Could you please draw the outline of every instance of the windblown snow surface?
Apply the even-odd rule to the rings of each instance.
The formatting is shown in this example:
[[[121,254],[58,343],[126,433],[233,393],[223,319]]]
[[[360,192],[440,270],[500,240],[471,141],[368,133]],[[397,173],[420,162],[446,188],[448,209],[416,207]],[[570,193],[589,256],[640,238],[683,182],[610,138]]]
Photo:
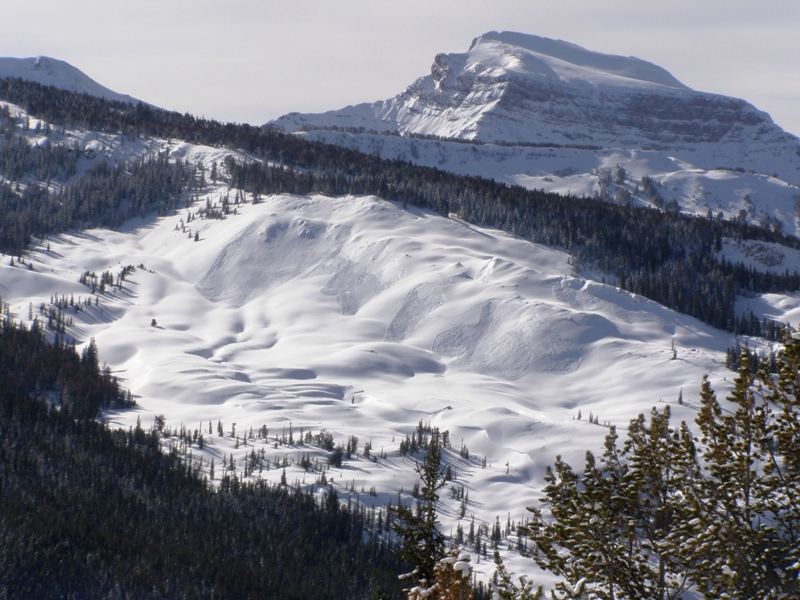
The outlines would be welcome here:
[[[235,457],[239,476],[248,453],[263,450],[272,467],[252,476],[279,482],[284,458],[297,462],[305,454],[325,465],[328,454],[315,446],[278,444],[279,437],[327,429],[339,444],[358,436],[359,451],[325,476],[344,500],[380,509],[399,497],[409,504],[419,455],[400,457],[399,444],[422,421],[449,433],[452,448],[443,454],[455,477],[441,492],[440,514],[443,532],[452,535],[460,526],[519,523],[542,495],[544,469],[558,454],[580,471],[586,449],[601,450],[607,422],[617,425],[622,438],[629,419],[669,403],[676,420],[693,421],[702,373],[708,373],[720,396],[726,394],[732,374],[722,364],[733,337],[643,298],[601,283],[602,273],[576,277],[567,254],[445,216],[371,197],[274,196],[240,206],[223,220],[201,220],[197,208],[237,196],[221,182],[198,192],[194,204],[174,215],[133,220],[117,231],[99,229],[44,239],[23,258],[0,258],[0,296],[11,317],[27,323],[57,297],[73,299],[83,309],[67,308],[68,332],[82,347],[95,337],[102,360],[137,398],[137,409],[104,413],[102,418],[114,426],[150,425],[163,414],[169,427],[203,431],[207,446],[191,451],[207,473],[212,458],[219,479],[223,461]],[[43,134],[47,127],[14,105],[2,105],[31,126],[21,133],[32,143],[78,144],[82,153],[75,179],[98,161],[119,162],[163,152],[209,173],[229,154],[242,161],[254,158],[225,149],[67,129]],[[720,253],[759,269],[785,271],[800,267],[800,253],[775,244],[725,240]],[[799,295],[773,294],[741,300],[741,308],[795,324],[800,320]],[[96,295],[78,280],[85,271],[118,275],[128,264],[135,267],[122,283]],[[501,548],[512,570],[552,584],[552,579],[514,551],[514,529]],[[288,484],[320,492],[319,474],[294,464],[286,468]],[[464,487],[469,499],[463,519],[450,486]],[[493,571],[493,562],[481,559],[476,569],[485,576]],[[264,425],[269,429],[268,441],[248,436]],[[372,457],[364,457],[364,443],[372,442]],[[766,352],[763,342],[750,340],[751,346]],[[166,446],[178,444],[175,436],[163,439]],[[681,389],[686,403],[675,403]]]
[[[715,388],[723,395],[732,376],[721,364],[732,337],[638,296],[592,280],[573,276],[567,254],[413,207],[406,209],[375,197],[304,197],[281,195],[242,205],[224,220],[189,219],[199,203],[172,216],[132,221],[119,231],[95,230],[49,238],[36,246],[22,264],[7,257],[0,262],[0,292],[12,316],[26,322],[57,294],[83,303],[92,291],[77,281],[84,271],[119,273],[126,264],[136,266],[119,287],[98,295],[100,305],[66,310],[75,323],[68,330],[82,345],[95,337],[102,359],[135,395],[138,408],[102,415],[110,424],[128,427],[140,419],[147,428],[162,413],[169,427],[204,431],[208,445],[193,456],[216,461],[218,478],[223,458],[235,457],[239,474],[248,452],[264,449],[273,467],[256,475],[277,482],[283,471],[275,463],[307,454],[324,462],[328,455],[317,447],[276,445],[276,436],[326,429],[343,445],[351,434],[359,438],[359,452],[326,475],[341,497],[379,508],[400,497],[407,503],[416,477],[414,456],[400,457],[398,444],[422,421],[449,432],[452,448],[444,455],[456,478],[441,493],[440,514],[444,533],[453,534],[460,520],[466,532],[474,515],[476,525],[521,521],[542,494],[544,468],[560,454],[577,469],[582,469],[585,449],[600,450],[607,422],[617,424],[623,437],[629,419],[669,402],[677,420],[693,421],[702,373],[710,373]],[[172,151],[207,167],[219,158],[217,149],[183,146]],[[288,483],[320,491],[316,474],[294,465],[286,468]],[[514,534],[502,547],[516,573],[536,573],[535,563],[506,548],[515,542]],[[464,486],[470,499],[463,520],[449,486]],[[269,441],[250,439],[236,448],[237,437],[264,426],[269,428]],[[199,199],[217,204],[228,189],[217,185]],[[492,573],[491,561],[480,560],[479,572]],[[372,443],[372,460],[362,454],[367,440]],[[460,456],[461,445],[469,449],[469,459]],[[682,388],[685,405],[675,403]],[[216,435],[220,420],[226,435]]]

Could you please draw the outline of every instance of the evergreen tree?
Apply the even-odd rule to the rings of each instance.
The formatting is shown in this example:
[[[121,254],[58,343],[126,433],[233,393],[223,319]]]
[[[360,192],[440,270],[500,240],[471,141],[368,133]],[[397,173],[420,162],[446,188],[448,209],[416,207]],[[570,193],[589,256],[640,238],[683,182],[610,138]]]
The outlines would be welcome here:
[[[435,564],[444,556],[444,537],[437,527],[437,519],[436,504],[439,498],[438,491],[446,484],[445,473],[441,463],[440,436],[438,430],[433,430],[422,464],[417,463],[416,470],[420,477],[421,486],[415,510],[400,503],[393,509],[396,517],[391,527],[400,539],[401,545],[397,552],[398,557],[411,565],[413,569],[413,575],[418,582],[426,581],[429,585],[433,580]]]
[[[474,591],[470,583],[472,572],[469,553],[459,553],[455,550],[451,550],[447,555],[437,561],[434,566],[432,585],[425,582],[408,590],[408,600],[474,600]]]
[[[631,547],[633,528],[629,518],[630,506],[623,480],[625,469],[621,463],[616,441],[618,436],[613,425],[607,434],[601,467],[592,453],[587,451],[583,476],[579,476],[560,457],[556,457],[555,474],[548,466],[545,477],[547,485],[544,490],[549,511],[554,520],[546,522],[540,510],[532,508],[534,518],[526,529],[535,546],[534,559],[539,566],[565,578],[567,586],[563,590],[573,589],[581,583],[599,598],[615,599],[624,590],[642,598],[639,558]]]
[[[686,546],[694,549],[700,561],[694,575],[695,582],[707,597],[754,598],[777,598],[789,591],[800,592],[797,574],[797,526],[800,521],[800,504],[792,498],[797,496],[796,455],[800,430],[797,426],[797,387],[791,383],[797,380],[797,341],[790,340],[780,359],[779,377],[776,381],[762,371],[760,381],[752,374],[747,353],[741,354],[739,372],[728,400],[733,404],[732,412],[724,411],[705,377],[701,389],[701,407],[697,420],[701,433],[703,477],[693,516],[698,528]],[[773,414],[772,406],[781,409],[777,416]],[[762,395],[763,387],[767,388],[767,396]]]
[[[729,398],[731,410],[724,410],[705,376],[702,382],[697,423],[701,435],[695,439],[685,422],[676,430],[669,427],[670,411],[653,409],[649,422],[641,415],[630,423],[623,453],[616,452],[616,433],[610,428],[601,466],[589,451],[583,476],[579,476],[558,456],[553,469],[547,467],[544,490],[549,517],[533,507],[534,519],[525,529],[534,543],[536,564],[564,578],[558,588],[569,598],[577,590],[596,598],[654,598],[659,600],[681,598],[691,586],[707,599],[789,598],[800,593],[800,499],[800,341],[791,338],[777,360],[777,376],[773,378],[763,369],[757,378],[750,367],[748,352],[741,353],[739,373]]]
[[[514,582],[511,575],[508,571],[499,553],[496,550],[494,554],[495,570],[492,581],[490,584],[490,589],[495,600],[545,600],[544,592],[541,585],[534,589],[533,583],[523,576],[519,576],[519,584]]]
[[[681,546],[683,542],[678,525],[691,520],[692,509],[686,489],[691,489],[700,483],[700,473],[695,458],[694,441],[685,423],[676,431],[670,427],[670,409],[667,405],[661,413],[654,406],[648,423],[642,414],[630,422],[623,454],[627,459],[624,476],[627,518],[634,527],[633,534],[636,541],[632,546],[637,556],[637,576],[645,597],[661,600],[681,597],[690,584]]]

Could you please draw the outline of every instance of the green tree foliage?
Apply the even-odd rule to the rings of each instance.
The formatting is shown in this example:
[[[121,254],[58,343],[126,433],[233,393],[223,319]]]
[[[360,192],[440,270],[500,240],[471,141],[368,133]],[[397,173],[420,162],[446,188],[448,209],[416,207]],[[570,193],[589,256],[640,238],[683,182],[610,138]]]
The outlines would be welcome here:
[[[26,394],[38,398],[47,398],[76,418],[94,418],[101,409],[129,407],[133,405],[132,399],[120,389],[115,379],[108,371],[100,369],[96,345],[93,339],[79,356],[73,347],[57,336],[54,344],[48,344],[44,335],[38,328],[30,331],[14,326],[8,319],[0,322],[0,385],[5,392]]]
[[[751,370],[746,352],[741,355],[739,375],[725,405],[719,403],[706,377],[702,382],[697,423],[700,437],[694,437],[686,424],[671,428],[669,406],[661,412],[654,408],[648,420],[642,415],[631,421],[623,451],[618,453],[614,428],[610,428],[600,465],[589,452],[583,474],[579,475],[558,457],[553,468],[546,469],[545,511],[532,507],[533,519],[526,529],[535,544],[534,559],[542,567],[564,578],[561,592],[580,588],[598,598],[681,598],[691,586],[707,599],[789,598],[800,593],[800,425],[800,341],[790,338],[777,358],[778,374],[772,377],[763,369],[757,377]]]
[[[581,477],[557,456],[554,470],[548,467],[545,478],[548,485],[544,488],[553,522],[544,521],[540,511],[534,509],[534,519],[527,528],[536,548],[534,558],[540,566],[565,578],[567,585],[561,585],[561,592],[572,590],[580,584],[599,598],[616,598],[625,593],[632,593],[632,597],[644,597],[641,593],[640,566],[630,544],[633,534],[633,528],[628,513],[629,498],[624,487],[624,471],[616,445],[617,434],[612,426],[606,439],[606,448],[600,465],[591,452],[587,452],[584,473]]]
[[[444,555],[445,547],[443,534],[437,528],[438,519],[436,509],[436,504],[439,498],[438,492],[446,483],[445,472],[442,466],[440,435],[438,430],[434,429],[431,436],[423,462],[415,467],[420,477],[420,490],[415,509],[400,503],[393,509],[395,518],[391,526],[400,540],[400,546],[397,551],[398,557],[412,566],[415,579],[419,582],[426,581],[429,585],[434,579],[434,567]]]
[[[543,588],[541,585],[535,588],[532,582],[523,576],[518,577],[518,582],[514,582],[512,575],[507,569],[498,551],[494,551],[495,570],[493,580],[490,584],[490,589],[492,596],[495,600],[545,600]]]
[[[796,451],[800,442],[798,414],[800,388],[796,385],[800,342],[791,338],[778,358],[779,372],[775,379],[762,371],[760,379],[753,375],[744,352],[741,358],[739,374],[728,400],[733,404],[728,411],[719,403],[708,381],[704,379],[701,390],[701,406],[697,421],[701,434],[703,478],[695,511],[697,530],[691,543],[702,567],[692,577],[708,597],[727,595],[732,598],[777,598],[788,592],[800,593],[799,543],[800,505],[796,499],[800,485]]]
[[[624,474],[625,512],[631,526],[630,536],[640,542],[633,545],[642,598],[679,598],[689,583],[683,560],[679,558],[682,539],[677,533],[677,524],[691,520],[691,507],[682,491],[700,482],[700,472],[695,460],[696,451],[691,433],[684,422],[677,431],[670,428],[671,411],[668,405],[661,413],[655,408],[651,411],[649,423],[642,414],[630,422],[623,452],[626,462],[622,467]]]

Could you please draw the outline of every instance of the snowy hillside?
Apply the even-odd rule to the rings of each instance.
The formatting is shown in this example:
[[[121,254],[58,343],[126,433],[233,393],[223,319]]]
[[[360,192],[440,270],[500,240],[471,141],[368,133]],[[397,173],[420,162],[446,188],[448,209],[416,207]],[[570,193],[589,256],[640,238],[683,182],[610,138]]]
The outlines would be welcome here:
[[[117,93],[101,85],[73,66],[64,61],[44,56],[23,58],[0,57],[0,78],[10,77],[23,79],[46,85],[50,85],[70,91],[87,94],[121,102],[136,103],[140,101],[130,96]]]
[[[730,219],[743,218],[748,222],[781,228],[784,232],[799,235],[798,200],[800,189],[774,176],[725,167],[700,168],[665,152],[636,149],[614,149],[594,150],[581,148],[513,146],[490,144],[479,145],[454,141],[413,139],[395,136],[316,130],[297,134],[307,139],[329,143],[390,159],[400,159],[464,175],[476,175],[526,187],[564,194],[583,195],[621,204],[628,203],[644,207],[677,208],[686,213]],[[643,186],[643,176],[652,179],[653,187],[649,190]],[[620,166],[625,172],[618,178]]]
[[[51,190],[76,182],[96,163],[123,163],[156,156],[191,169],[194,184],[180,198],[180,209],[126,222],[119,230],[95,229],[38,240],[29,252],[0,259],[0,295],[8,316],[28,324],[33,320],[63,327],[82,346],[96,339],[101,359],[136,397],[138,409],[102,415],[112,425],[154,424],[158,415],[166,417],[165,445],[180,445],[173,433],[182,427],[206,435],[206,447],[191,450],[208,474],[213,458],[218,479],[234,460],[237,474],[256,451],[270,466],[249,476],[287,482],[320,492],[321,476],[299,463],[326,465],[330,453],[301,439],[326,429],[338,445],[358,437],[358,451],[325,474],[343,499],[377,508],[411,498],[418,455],[400,455],[400,445],[419,425],[450,432],[445,461],[455,477],[442,494],[441,518],[446,534],[499,522],[519,522],[541,494],[544,470],[559,454],[580,470],[586,449],[601,449],[607,423],[617,424],[622,435],[630,418],[668,401],[677,420],[693,421],[701,377],[706,372],[721,396],[733,375],[722,366],[733,336],[601,281],[604,274],[575,276],[569,254],[440,214],[370,196],[273,195],[260,198],[229,187],[225,158],[256,162],[255,155],[172,140],[53,127],[6,102],[9,139],[18,136],[36,150],[59,144],[72,149],[75,171],[69,178],[48,180]],[[610,193],[630,189],[630,201],[653,203],[635,181],[670,163],[657,153],[611,153],[598,171],[594,151],[487,146],[317,131],[319,135],[342,136],[343,144],[380,143],[379,153],[401,152],[406,141],[412,158],[468,168],[495,168],[476,153],[494,151],[496,165],[538,161],[556,168],[595,169],[582,179],[562,170],[557,185],[598,185]],[[797,252],[769,243],[739,243],[725,239],[720,252],[763,269],[782,271],[800,264]],[[748,299],[756,310],[780,320],[798,315],[796,298],[775,296]],[[735,192],[739,181],[786,187],[783,183],[750,173],[696,172],[697,179],[722,180]],[[534,573],[534,564],[508,549],[516,543],[514,529],[503,547],[517,573]],[[667,174],[657,181],[665,206],[672,198]],[[14,193],[41,183],[25,177],[14,180]],[[653,85],[665,85],[661,71],[644,69]],[[493,565],[481,559],[480,572],[491,572]]]
[[[120,231],[98,230],[52,238],[35,247],[23,264],[6,258],[0,265],[2,296],[13,316],[24,321],[62,305],[69,333],[83,343],[95,337],[103,360],[136,395],[139,410],[105,415],[115,425],[150,424],[161,413],[169,426],[206,431],[205,465],[234,457],[240,468],[251,450],[264,451],[274,467],[260,475],[278,481],[285,456],[298,462],[305,453],[324,462],[328,454],[314,447],[282,444],[276,438],[327,429],[343,445],[351,435],[359,438],[359,453],[327,473],[343,496],[381,508],[400,494],[407,502],[415,479],[413,456],[400,457],[399,444],[421,421],[450,432],[452,447],[445,457],[470,498],[461,519],[461,502],[444,493],[442,515],[445,532],[468,527],[473,514],[477,524],[520,520],[539,495],[545,466],[558,454],[580,467],[585,449],[601,447],[605,421],[624,427],[630,418],[663,401],[672,402],[677,419],[694,420],[693,404],[703,373],[709,373],[717,389],[724,393],[730,375],[721,364],[732,337],[640,297],[597,282],[574,277],[566,254],[418,209],[405,209],[374,197],[272,196],[257,204],[237,204],[236,213],[223,220],[198,218],[198,207],[218,205],[229,189],[219,184],[175,216],[134,221]],[[96,295],[81,274],[111,272],[115,283],[129,264],[123,281]],[[208,168],[219,150],[186,145],[181,153]],[[293,463],[286,470],[288,481],[311,487],[316,476]],[[267,426],[270,440],[236,437]],[[532,561],[514,560],[518,571],[533,571]],[[681,388],[687,405],[674,405]],[[371,459],[363,454],[366,442],[371,442]],[[216,436],[221,421],[226,437]]]
[[[800,142],[772,122],[771,118],[743,100],[690,90],[662,68],[635,58],[604,55],[564,42],[524,34],[491,32],[477,38],[465,54],[437,54],[430,74],[417,80],[406,91],[389,100],[353,106],[320,114],[289,114],[269,123],[308,137],[465,174],[486,176],[533,188],[614,198],[617,189],[603,190],[597,174],[621,164],[633,177],[618,200],[626,202],[646,174],[665,188],[658,194],[666,202],[674,199],[682,210],[695,214],[722,213],[725,218],[737,217],[743,209],[749,222],[762,222],[768,217],[780,222],[786,231],[797,232],[795,200],[800,182]],[[470,145],[407,138],[419,134],[483,143]],[[649,197],[640,194],[638,201],[651,204]],[[495,140],[512,147],[494,145]]]

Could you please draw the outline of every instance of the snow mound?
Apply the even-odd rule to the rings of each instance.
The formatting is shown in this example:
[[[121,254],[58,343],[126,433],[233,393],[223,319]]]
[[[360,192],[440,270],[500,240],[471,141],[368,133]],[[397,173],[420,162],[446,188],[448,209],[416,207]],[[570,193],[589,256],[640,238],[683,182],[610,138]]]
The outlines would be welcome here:
[[[240,306],[315,267],[324,270],[333,271],[343,243],[350,235],[349,228],[330,226],[324,222],[304,220],[274,221],[269,218],[261,222],[252,223],[233,240],[224,247],[209,270],[197,284],[197,289],[206,297],[214,301],[225,299],[232,301],[234,305]],[[241,272],[248,272],[248,278],[242,279]]]

